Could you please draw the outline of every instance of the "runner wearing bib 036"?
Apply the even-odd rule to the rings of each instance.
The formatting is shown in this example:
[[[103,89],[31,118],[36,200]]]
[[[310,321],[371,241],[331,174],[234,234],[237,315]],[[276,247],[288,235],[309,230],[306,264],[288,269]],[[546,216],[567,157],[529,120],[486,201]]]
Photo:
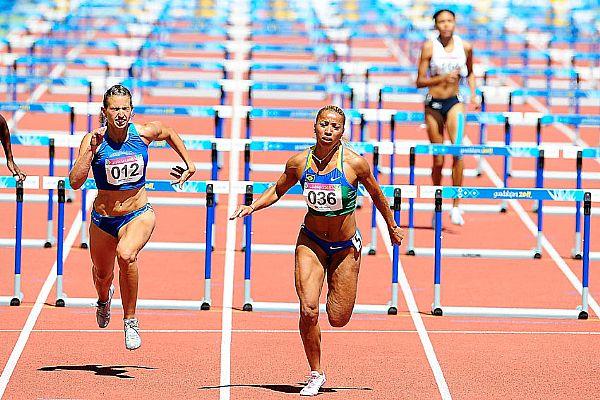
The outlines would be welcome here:
[[[326,174],[319,174],[312,168],[312,147],[309,151],[304,171],[300,181],[308,208],[308,212],[314,215],[331,217],[344,215],[352,213],[355,209],[356,204],[357,188],[348,182],[343,171],[343,156],[344,148],[341,144],[338,155],[336,168]]]
[[[101,190],[126,190],[139,188],[145,185],[146,168],[148,161],[148,146],[139,135],[134,124],[130,123],[128,129],[126,140],[122,143],[118,143],[111,140],[109,135],[105,134],[102,142],[99,146],[92,162],[92,169],[97,188]]]

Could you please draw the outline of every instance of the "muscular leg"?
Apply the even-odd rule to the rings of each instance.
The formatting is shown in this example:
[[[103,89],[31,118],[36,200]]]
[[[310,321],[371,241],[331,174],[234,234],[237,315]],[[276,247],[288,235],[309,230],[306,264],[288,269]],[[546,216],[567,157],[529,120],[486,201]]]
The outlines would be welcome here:
[[[114,270],[117,242],[116,238],[98,228],[95,224],[91,223],[89,228],[90,252],[92,263],[92,275],[94,284],[98,295],[98,299],[102,302],[107,302],[109,289],[114,277]]]
[[[428,107],[425,107],[425,119],[427,131],[429,139],[432,144],[443,144],[443,134],[444,124],[443,119],[440,113]],[[444,155],[437,155],[433,156],[432,177],[432,183],[436,186],[440,185],[442,180],[442,170],[444,162]]]
[[[457,103],[449,111],[447,115],[446,123],[449,137],[452,143],[456,143],[458,132],[457,133],[458,123],[458,113],[460,112],[465,113],[465,109],[463,103]],[[462,158],[457,157],[453,157],[452,181],[454,186],[462,186],[464,164]],[[460,199],[456,198],[453,201],[455,207],[458,206],[459,200]]]
[[[318,320],[319,316],[319,300],[325,276],[325,271],[324,266],[326,262],[324,252],[301,232],[298,237],[295,255],[295,284],[296,290],[300,303],[300,313],[299,328],[305,352],[311,371],[316,371],[323,373],[320,362],[321,350],[321,333]]]
[[[138,282],[137,256],[140,251],[148,241],[155,226],[155,215],[153,211],[147,211],[135,218],[120,229],[118,244],[116,249],[117,261],[119,265],[119,281],[125,319],[134,318],[137,300]]]
[[[328,292],[327,297],[327,312],[330,324],[334,327],[344,327],[350,320],[355,302],[357,290],[358,277],[361,259],[361,254],[353,248],[349,250],[345,250],[334,255],[327,271]]]

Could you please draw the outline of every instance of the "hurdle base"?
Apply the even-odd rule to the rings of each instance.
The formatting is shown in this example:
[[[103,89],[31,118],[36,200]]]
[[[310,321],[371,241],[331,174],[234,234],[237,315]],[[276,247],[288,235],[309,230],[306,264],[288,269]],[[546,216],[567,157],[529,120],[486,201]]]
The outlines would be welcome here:
[[[253,305],[250,303],[245,303],[242,308],[243,311],[247,311],[249,312],[253,311]]]
[[[441,249],[441,253],[442,257],[465,258],[489,258],[512,259],[527,259],[540,258],[539,253],[535,250],[514,250],[510,249],[506,250],[500,249]],[[434,256],[434,248],[415,248],[408,251],[407,254],[417,256]]]
[[[440,307],[432,310],[432,314],[438,316],[469,316],[492,317],[545,318],[568,319],[587,319],[587,312],[575,309],[571,310],[565,309],[547,309],[525,308],[509,308],[487,307]],[[582,314],[586,314],[584,318]]]
[[[80,244],[80,248],[83,249],[88,249],[88,244],[84,242]]]
[[[20,306],[23,298],[23,294],[21,293],[20,292],[19,297],[9,296],[0,296],[0,305],[19,306]]]
[[[173,310],[210,310],[210,304],[204,300],[197,301],[191,300],[147,299],[137,299],[137,309],[150,309]],[[56,304],[57,307],[95,307],[97,302],[97,298],[68,298],[66,297],[57,299]],[[122,308],[122,304],[121,299],[113,299],[111,304],[112,306]],[[64,305],[59,306],[59,302]]]
[[[274,312],[292,312],[297,313],[300,311],[300,307],[299,303],[273,302],[253,302],[244,304],[244,311],[251,311]],[[390,304],[382,305],[371,304],[367,305],[356,304],[353,309],[353,313],[358,314],[376,314],[397,315],[397,308],[389,305]],[[326,313],[326,304],[320,304],[319,309],[320,313]],[[248,305],[249,310],[246,309]]]
[[[157,251],[206,251],[206,243],[180,242],[148,242],[144,248],[144,250]]]
[[[371,247],[368,251],[368,255],[376,255],[376,249],[372,248]]]
[[[47,239],[22,239],[21,246],[24,248],[46,248]],[[15,239],[0,239],[0,247],[15,247]]]

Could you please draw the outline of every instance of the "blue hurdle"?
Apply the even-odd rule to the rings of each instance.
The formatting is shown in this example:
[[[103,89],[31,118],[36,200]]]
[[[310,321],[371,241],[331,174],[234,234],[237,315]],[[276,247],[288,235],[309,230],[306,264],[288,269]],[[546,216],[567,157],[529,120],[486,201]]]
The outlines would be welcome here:
[[[67,104],[55,103],[27,103],[5,102],[0,102],[0,110],[16,112],[18,111],[29,112],[39,112],[51,114],[69,114],[69,134],[73,136],[75,127],[75,109]],[[53,233],[53,190],[49,190],[48,195],[47,228],[47,232],[46,239],[32,240],[25,242],[25,247],[35,247],[42,246],[47,248],[51,247],[55,240]],[[54,175],[54,146],[53,142],[49,141],[44,144],[49,146],[49,176]],[[74,156],[73,149],[71,148],[69,152],[69,170],[72,168]],[[8,242],[4,239],[0,239],[0,246],[10,245],[10,239]]]
[[[244,300],[243,311],[297,312],[299,311],[299,303],[271,302],[258,302],[253,300],[251,294],[251,271],[252,253],[261,252],[268,246],[272,253],[283,253],[294,254],[295,245],[258,245],[252,243],[252,224],[253,214],[245,217],[247,227],[245,233],[245,249]],[[398,246],[394,246],[393,253],[391,290],[391,299],[387,304],[383,305],[370,304],[366,305],[357,304],[354,308],[354,313],[377,314],[388,314],[393,315],[397,314],[398,300],[398,284],[399,250]],[[416,188],[404,186],[383,186],[382,190],[386,196],[394,198],[393,206],[395,222],[400,225],[400,207],[402,194],[410,196],[416,196]],[[239,191],[244,193],[244,205],[252,204],[254,194],[261,194],[272,184],[257,182],[240,182],[245,186],[238,188]],[[301,188],[298,184],[289,190],[287,194],[302,194]],[[325,304],[320,304],[320,312],[326,312]],[[366,192],[363,187],[362,192]]]
[[[27,243],[27,239],[23,239],[22,235],[23,217],[23,195],[24,189],[35,189],[39,188],[39,177],[27,177],[24,182],[18,182],[12,177],[0,176],[0,188],[16,188],[15,233],[15,239],[8,244],[14,248],[14,271],[13,292],[13,296],[0,296],[0,305],[19,306],[23,299],[23,294],[21,291],[21,277],[22,255],[22,246]]]
[[[466,155],[501,156],[505,157],[505,165],[503,177],[503,187],[508,189],[508,173],[506,167],[506,160],[507,156],[537,158],[536,169],[536,188],[543,188],[544,177],[543,173],[545,157],[558,157],[558,150],[554,154],[549,150],[543,150],[536,147],[483,146],[479,145],[470,146],[450,145],[418,145],[410,149],[410,164],[411,172],[409,180],[410,186],[415,184],[414,166],[415,162],[415,155],[420,154],[438,155],[438,154],[458,156]],[[443,255],[450,257],[513,258],[541,258],[542,254],[543,224],[543,211],[542,202],[539,200],[537,210],[537,220],[538,230],[536,247],[532,250],[463,249],[444,249]],[[409,198],[409,214],[407,255],[431,256],[435,251],[431,248],[414,248],[414,200]],[[492,211],[504,213],[507,209],[507,205],[504,200],[499,207],[490,207]]]
[[[211,287],[212,257],[213,247],[206,244],[214,242],[212,238],[215,220],[215,193],[228,193],[228,182],[210,181],[201,181],[185,182],[181,188],[169,181],[153,180],[145,182],[147,191],[198,193],[205,193],[207,212],[206,218],[205,243],[181,243],[181,248],[186,250],[193,246],[195,251],[203,251],[205,255],[205,276],[204,295],[201,300],[149,300],[139,299],[137,303],[138,308],[165,309],[192,309],[209,310],[211,305]],[[58,177],[43,177],[42,188],[47,189],[54,187],[58,187],[58,206],[59,212],[58,217],[59,223],[57,253],[57,264],[56,299],[55,306],[60,307],[70,306],[77,307],[93,307],[97,299],[93,298],[68,298],[63,289],[63,276],[64,272],[63,259],[64,219],[64,197],[65,189],[71,188],[67,179]],[[144,249],[166,249],[164,243],[158,242],[149,242]],[[87,189],[96,189],[95,181],[87,178],[83,187]],[[113,305],[123,306],[119,300],[113,300]],[[169,250],[178,250],[170,245]]]
[[[590,192],[586,192],[582,190],[560,189],[505,188],[449,187],[435,189],[435,234],[434,273],[434,299],[431,311],[433,315],[462,316],[517,317],[540,318],[555,318],[588,319],[588,314],[590,226],[590,220],[592,196]],[[582,285],[582,304],[573,310],[563,309],[514,308],[478,307],[457,307],[441,306],[441,260],[442,252],[441,207],[443,198],[451,199],[456,198],[475,198],[494,199],[498,198],[523,200],[523,199],[543,201],[584,201],[584,243]],[[431,197],[432,191],[421,188],[421,197]]]
[[[595,159],[600,158],[600,148],[591,148],[569,147],[563,148],[563,158],[576,158],[576,182],[575,189],[582,189],[582,167],[584,158]],[[575,242],[571,254],[574,259],[582,259],[581,246],[581,201],[576,199],[574,212],[575,216]],[[600,259],[600,253],[590,253],[590,259]]]

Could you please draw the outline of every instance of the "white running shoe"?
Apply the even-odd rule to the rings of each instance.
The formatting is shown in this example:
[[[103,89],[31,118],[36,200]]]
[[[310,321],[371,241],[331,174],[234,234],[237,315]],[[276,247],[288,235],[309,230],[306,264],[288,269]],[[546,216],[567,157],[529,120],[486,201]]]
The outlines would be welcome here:
[[[325,384],[326,380],[325,373],[320,374],[316,371],[311,371],[306,385],[300,392],[300,396],[314,396],[318,394],[321,387]]]
[[[462,210],[458,207],[452,207],[451,211],[450,209],[450,214],[451,222],[456,225],[464,225],[464,219],[462,215],[463,214],[463,210]]]
[[[108,300],[104,302],[97,301],[96,308],[97,306],[96,313],[97,323],[100,328],[106,328],[110,321],[110,312],[111,302],[115,289],[114,285],[111,285],[109,289]]]
[[[139,334],[139,327],[137,318],[133,318],[129,319],[124,319],[125,343],[127,350],[135,350],[141,346],[141,338]]]

